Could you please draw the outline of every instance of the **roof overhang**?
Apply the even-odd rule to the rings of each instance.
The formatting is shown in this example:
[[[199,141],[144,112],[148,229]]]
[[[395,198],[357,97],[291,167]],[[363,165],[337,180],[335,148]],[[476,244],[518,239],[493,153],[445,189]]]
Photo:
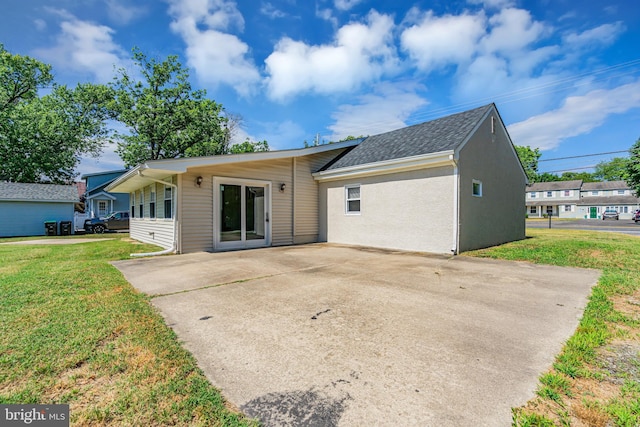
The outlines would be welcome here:
[[[430,168],[444,166],[455,166],[456,162],[456,157],[453,150],[446,151],[383,161],[317,172],[312,174],[315,180],[322,182],[338,180],[359,178],[369,176],[381,175]]]
[[[147,161],[122,175],[105,187],[105,190],[111,192],[128,193],[174,175],[186,173],[191,168],[224,165],[247,162],[274,160],[299,157],[352,147],[361,143],[362,139],[352,140],[298,149],[271,151],[225,155]]]

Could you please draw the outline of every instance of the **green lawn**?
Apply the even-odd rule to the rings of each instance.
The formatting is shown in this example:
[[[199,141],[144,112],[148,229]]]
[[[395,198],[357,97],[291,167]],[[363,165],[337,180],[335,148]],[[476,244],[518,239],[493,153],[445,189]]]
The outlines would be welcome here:
[[[197,367],[194,359],[180,344],[172,332],[142,294],[137,293],[109,261],[129,258],[129,253],[157,250],[154,246],[137,244],[128,239],[128,235],[104,235],[114,240],[70,245],[0,245],[0,403],[70,403],[72,425],[106,424],[119,425],[194,425],[211,426],[255,425],[249,420],[227,408],[219,392],[212,386]]]
[[[473,256],[527,261],[543,264],[601,269],[602,273],[598,284],[594,287],[583,317],[576,332],[568,341],[550,371],[541,376],[537,396],[524,407],[514,409],[513,421],[515,426],[640,426],[640,238],[612,233],[573,231],[567,230],[529,229],[525,240],[466,254]]]
[[[212,387],[145,296],[138,294],[108,261],[129,258],[129,252],[146,252],[157,248],[132,242],[126,235],[107,235],[115,240],[63,246],[44,246],[0,245],[0,403],[70,403],[72,425],[255,425],[227,407],[218,391]],[[576,425],[605,426],[639,426],[640,419],[640,239],[620,234],[541,229],[528,231],[529,239],[471,253],[466,255],[600,269],[603,273],[592,294],[580,326],[550,370],[541,376],[537,396],[524,407],[514,409],[514,426]]]

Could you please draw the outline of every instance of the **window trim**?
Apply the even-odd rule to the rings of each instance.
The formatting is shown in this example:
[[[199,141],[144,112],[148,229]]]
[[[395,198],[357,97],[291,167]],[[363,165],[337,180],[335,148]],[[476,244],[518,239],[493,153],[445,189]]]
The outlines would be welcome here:
[[[156,217],[156,193],[155,184],[150,185],[150,193],[149,214],[149,218],[151,219],[155,219]]]
[[[361,201],[362,197],[361,190],[361,184],[350,184],[344,186],[345,190],[344,195],[345,193],[345,215],[360,215],[362,210]],[[355,198],[349,198],[349,189],[353,188],[358,188],[359,197]],[[358,201],[358,210],[354,211],[350,210],[349,202]]]
[[[483,188],[482,181],[473,178],[472,183],[472,196],[475,197],[483,197]],[[476,192],[476,184],[479,191]]]
[[[136,198],[136,193],[135,191],[131,193],[130,194],[130,219],[131,219],[135,218]]]
[[[139,195],[140,195],[139,199],[140,199],[138,204],[139,212],[139,218],[142,219],[144,218],[144,189],[141,189]]]
[[[172,220],[173,218],[173,189],[174,188],[169,185],[164,185],[164,219],[167,219]],[[169,202],[169,206],[170,208],[167,213],[167,202]],[[167,188],[169,191],[170,196],[167,199]]]

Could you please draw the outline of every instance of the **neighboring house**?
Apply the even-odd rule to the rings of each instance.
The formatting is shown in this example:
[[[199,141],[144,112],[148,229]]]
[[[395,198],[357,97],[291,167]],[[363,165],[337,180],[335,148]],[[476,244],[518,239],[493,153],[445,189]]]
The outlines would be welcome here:
[[[85,212],[91,218],[104,217],[112,212],[119,211],[127,211],[129,204],[129,197],[125,194],[113,194],[105,191],[105,187],[129,170],[123,168],[123,170],[109,171],[87,174],[82,175],[81,179],[86,180]]]
[[[38,184],[28,183],[14,183],[0,182],[0,237],[45,235],[44,221],[72,221],[74,216],[74,206],[79,200],[77,188],[73,185]]]
[[[542,217],[550,214],[561,218],[600,219],[603,212],[608,208],[616,209],[620,215],[620,219],[631,219],[634,211],[640,207],[640,201],[624,181],[617,181],[584,183],[580,180],[568,181],[542,182],[527,186],[526,193],[526,211],[529,217]]]
[[[106,191],[130,193],[130,233],[133,238],[179,252],[211,251],[325,241],[347,244],[439,253],[455,253],[525,238],[523,205],[526,176],[495,105],[489,105],[421,124],[366,138],[300,149],[208,157],[149,161],[126,173],[106,187]]]
[[[582,180],[573,180],[571,181],[541,182],[532,184],[526,187],[526,210],[529,217],[542,217],[546,215],[558,216],[562,218],[575,218],[581,216],[576,206],[580,200],[580,195],[582,184]]]
[[[618,211],[620,219],[631,219],[635,210],[640,208],[640,200],[626,183],[625,181],[610,181],[608,182],[603,182],[583,183],[581,190],[581,198],[578,204],[579,218],[601,218],[601,214],[608,208],[612,208]]]

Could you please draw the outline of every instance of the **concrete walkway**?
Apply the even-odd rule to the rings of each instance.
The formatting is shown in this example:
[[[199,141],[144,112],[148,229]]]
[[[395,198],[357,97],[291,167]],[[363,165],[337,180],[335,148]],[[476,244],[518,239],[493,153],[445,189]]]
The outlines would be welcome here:
[[[510,426],[512,407],[521,405],[534,396],[538,376],[549,368],[564,342],[573,334],[592,288],[599,276],[599,271],[477,259],[461,256],[451,258],[320,244],[212,254],[206,253],[113,262],[138,290],[157,296],[151,299],[211,380],[230,401],[268,426],[335,425]]]

